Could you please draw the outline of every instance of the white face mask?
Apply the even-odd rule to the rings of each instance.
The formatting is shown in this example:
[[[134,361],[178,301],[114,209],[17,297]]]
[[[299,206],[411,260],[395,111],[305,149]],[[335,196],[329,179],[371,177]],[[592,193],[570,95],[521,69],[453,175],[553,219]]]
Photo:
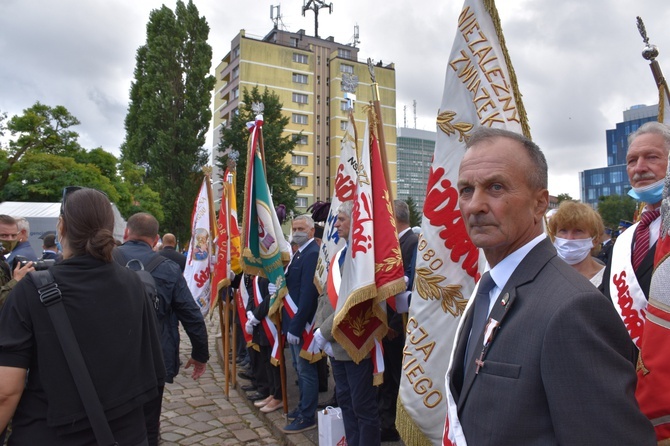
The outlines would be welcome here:
[[[589,255],[591,250],[593,247],[593,242],[591,238],[583,239],[565,239],[556,237],[554,241],[554,245],[560,258],[570,265],[573,265],[581,262]]]

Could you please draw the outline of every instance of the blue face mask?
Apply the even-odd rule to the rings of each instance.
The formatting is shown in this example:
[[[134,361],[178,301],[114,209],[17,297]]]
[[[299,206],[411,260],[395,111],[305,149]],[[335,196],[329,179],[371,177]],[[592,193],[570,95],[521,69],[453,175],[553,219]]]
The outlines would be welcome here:
[[[653,204],[657,203],[662,200],[663,196],[664,180],[661,180],[657,182],[640,188],[632,188],[628,193],[628,195],[635,199],[646,203]]]

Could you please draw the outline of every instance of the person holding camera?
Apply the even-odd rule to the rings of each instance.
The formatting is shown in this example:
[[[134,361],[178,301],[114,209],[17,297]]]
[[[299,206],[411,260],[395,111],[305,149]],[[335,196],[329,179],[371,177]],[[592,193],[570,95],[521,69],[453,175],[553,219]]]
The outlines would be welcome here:
[[[15,264],[13,269],[5,259],[4,255],[11,253],[19,243],[19,236],[20,232],[16,220],[12,217],[8,215],[0,214],[0,309],[2,308],[9,294],[16,284],[29,272],[34,270],[33,263]]]
[[[102,424],[95,422],[96,430],[89,418],[89,406],[84,407],[79,393],[84,384],[75,378],[63,351],[78,347],[96,397],[115,443],[121,445],[147,445],[147,436],[142,405],[158,396],[158,388],[164,384],[165,373],[153,304],[146,295],[140,278],[136,273],[114,261],[112,253],[116,245],[113,235],[114,215],[109,199],[101,192],[89,188],[70,187],[65,189],[57,229],[62,244],[64,260],[48,268],[60,293],[60,299],[53,299],[53,288],[35,284],[38,277],[31,274],[17,284],[0,312],[0,432],[12,421],[12,430],[9,443],[19,445],[53,445],[98,444],[96,438]],[[66,328],[50,309],[63,305],[74,339],[70,342],[58,340]],[[45,291],[48,306],[43,303],[39,291]]]

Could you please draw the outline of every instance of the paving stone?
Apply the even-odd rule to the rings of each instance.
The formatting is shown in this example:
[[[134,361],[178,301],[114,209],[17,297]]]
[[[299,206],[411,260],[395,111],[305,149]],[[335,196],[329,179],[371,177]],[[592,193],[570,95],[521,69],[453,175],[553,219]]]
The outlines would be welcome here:
[[[238,440],[244,442],[252,440],[258,439],[258,437],[257,433],[250,429],[242,429],[238,430],[234,430],[233,433]]]

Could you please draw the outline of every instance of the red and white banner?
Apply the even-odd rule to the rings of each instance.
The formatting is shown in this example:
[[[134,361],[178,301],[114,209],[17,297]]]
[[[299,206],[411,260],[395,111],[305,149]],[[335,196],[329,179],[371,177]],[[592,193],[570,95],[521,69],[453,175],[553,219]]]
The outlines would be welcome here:
[[[204,177],[198,196],[195,201],[192,214],[191,229],[191,237],[184,274],[185,279],[195,301],[199,307],[203,315],[207,315],[210,309],[211,289],[211,273],[212,241],[213,237],[211,223],[211,203],[209,193],[208,177]]]
[[[370,353],[378,371],[383,369],[380,351],[376,346],[388,330],[385,303],[387,298],[405,290],[404,272],[391,201],[381,162],[380,149],[376,135],[369,124],[374,111],[370,110],[366,126],[362,153],[358,170],[357,183],[351,220],[348,247],[345,257],[332,333],[337,342],[345,349],[354,362],[358,363]],[[381,375],[375,376],[375,383],[381,383]]]
[[[516,81],[502,38],[499,19],[493,0],[466,0],[456,23],[456,33],[447,63],[444,91],[438,116],[436,145],[428,182],[415,270],[414,287],[409,313],[399,396],[401,401],[396,424],[405,444],[442,444],[447,408],[445,381],[449,358],[458,323],[483,268],[478,249],[470,241],[459,209],[457,183],[459,165],[464,154],[468,136],[476,126],[498,127],[522,133],[525,115],[516,86]],[[450,422],[451,430],[459,423]]]
[[[335,225],[339,208],[342,203],[353,200],[356,190],[356,186],[358,158],[356,152],[356,133],[353,114],[350,110],[343,140],[341,144],[340,159],[337,171],[331,204],[325,225],[315,275],[315,284],[320,293],[325,291],[329,267],[333,256],[344,246],[346,241],[339,238]]]

